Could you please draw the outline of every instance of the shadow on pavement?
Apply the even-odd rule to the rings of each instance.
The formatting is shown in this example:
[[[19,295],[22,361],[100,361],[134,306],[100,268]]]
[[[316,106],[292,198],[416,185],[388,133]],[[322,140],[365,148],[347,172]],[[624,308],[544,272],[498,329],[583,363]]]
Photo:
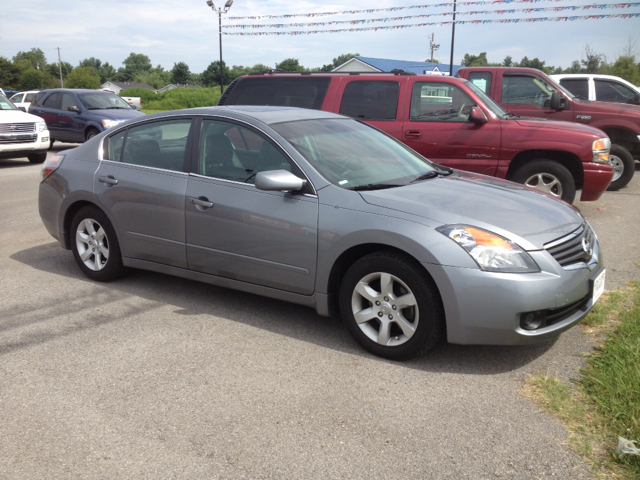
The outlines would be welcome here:
[[[46,333],[34,333],[16,344],[0,344],[0,354],[112,322],[125,320],[169,305],[175,308],[173,314],[183,316],[186,324],[195,316],[206,315],[222,318],[352,355],[375,359],[352,340],[339,319],[322,317],[309,308],[268,298],[162,274],[133,269],[126,277],[112,283],[97,283],[86,278],[79,270],[70,251],[63,250],[57,241],[15,253],[10,258],[38,270],[67,278],[73,287],[67,298],[41,296],[34,302],[13,306],[0,306],[0,332],[5,333],[16,328],[32,327],[58,316],[98,309],[99,313],[92,313],[85,321]],[[442,340],[433,350],[411,361],[390,363],[426,371],[489,375],[517,370],[547,352],[554,342],[525,346],[471,346],[451,345]],[[120,313],[116,316],[109,313],[117,307]]]

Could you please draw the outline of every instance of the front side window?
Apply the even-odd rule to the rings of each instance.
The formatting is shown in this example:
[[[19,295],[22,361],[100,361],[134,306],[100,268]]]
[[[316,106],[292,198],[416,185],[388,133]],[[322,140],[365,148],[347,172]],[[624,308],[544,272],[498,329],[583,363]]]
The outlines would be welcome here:
[[[579,79],[570,78],[560,79],[560,84],[570,92],[576,97],[581,99],[589,100],[589,93],[588,78],[577,78]]]
[[[64,93],[62,96],[61,105],[61,109],[66,111],[69,110],[69,107],[78,107],[77,103],[75,99],[72,95],[68,93]]]
[[[549,108],[551,96],[554,90],[549,84],[539,77],[533,76],[526,76],[506,75],[503,78],[502,93],[502,104],[517,104],[532,105],[541,108]]]
[[[619,103],[627,103],[633,100],[637,93],[632,90],[628,87],[617,82],[596,79],[595,81],[596,99],[599,101]]]
[[[15,103],[20,103],[22,102],[23,94],[17,94],[11,98],[11,101]]]
[[[261,171],[278,170],[292,171],[292,165],[278,149],[263,136],[249,129],[239,125],[219,120],[204,120],[200,141],[198,170],[200,174],[212,177],[246,183],[254,183],[256,174]]]
[[[319,119],[276,124],[272,127],[289,142],[314,168],[330,182],[342,188],[356,190],[369,190],[402,186],[417,180],[426,175],[437,174],[436,169],[425,159],[398,141],[363,123],[348,119]]]
[[[104,158],[129,164],[182,172],[184,168],[185,156],[188,138],[192,123],[192,119],[177,119],[150,123],[115,133],[107,138]]]
[[[390,81],[352,81],[345,88],[342,99],[339,113],[350,117],[367,120],[395,121],[396,117],[400,86],[398,82]]]
[[[416,82],[413,86],[412,91],[410,121],[433,122],[468,122],[471,110],[476,104],[466,93],[456,86],[447,83],[437,82]]]

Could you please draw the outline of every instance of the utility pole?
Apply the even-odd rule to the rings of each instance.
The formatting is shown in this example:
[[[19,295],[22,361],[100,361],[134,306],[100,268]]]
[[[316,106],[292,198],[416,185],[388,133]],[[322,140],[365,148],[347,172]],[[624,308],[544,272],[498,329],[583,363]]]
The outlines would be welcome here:
[[[453,7],[453,11],[452,32],[451,48],[450,59],[450,76],[454,77],[453,76],[453,66],[454,48],[455,34],[456,12],[456,0],[454,0]]]
[[[440,45],[434,43],[434,33],[432,33],[430,43],[431,56],[430,57],[430,62],[434,62],[434,51],[438,49],[439,49]]]
[[[59,72],[60,78],[61,88],[64,88],[63,78],[62,73],[61,64],[60,47],[57,47],[58,52],[59,64]]]

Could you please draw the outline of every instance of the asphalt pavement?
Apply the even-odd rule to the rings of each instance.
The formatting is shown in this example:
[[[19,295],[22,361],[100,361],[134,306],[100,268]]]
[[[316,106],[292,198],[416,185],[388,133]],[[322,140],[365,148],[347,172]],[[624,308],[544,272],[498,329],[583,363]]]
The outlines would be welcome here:
[[[422,357],[408,362],[392,362],[367,354],[350,338],[339,320],[320,317],[308,308],[155,273],[134,271],[121,280],[106,285],[88,280],[75,265],[71,252],[62,249],[43,227],[38,214],[37,198],[40,166],[19,159],[0,162],[0,479],[173,479],[493,479],[590,478],[587,465],[567,447],[568,435],[561,424],[518,393],[528,375],[544,371],[565,379],[575,378],[593,341],[577,326],[550,343],[521,347],[456,346],[442,343]],[[640,172],[627,187],[618,192],[606,192],[599,201],[578,204],[599,236],[607,267],[607,289],[622,288],[627,280],[640,278],[639,253]]]

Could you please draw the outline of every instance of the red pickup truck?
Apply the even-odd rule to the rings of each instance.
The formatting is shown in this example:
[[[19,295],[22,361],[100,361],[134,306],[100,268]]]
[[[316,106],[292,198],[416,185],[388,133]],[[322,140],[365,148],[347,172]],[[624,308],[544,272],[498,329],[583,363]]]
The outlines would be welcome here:
[[[610,140],[602,131],[588,126],[565,122],[516,118],[508,114],[472,83],[462,79],[403,73],[283,73],[266,71],[238,78],[229,85],[217,105],[282,105],[325,110],[361,119],[394,137],[436,163],[455,168],[508,179],[540,189],[570,203],[574,200],[576,189],[582,189],[581,200],[597,200],[608,187],[614,172],[608,162]]]
[[[539,70],[527,68],[509,67],[471,67],[458,70],[458,76],[469,80],[506,110],[522,117],[533,117],[567,121],[594,126],[605,132],[611,140],[610,162],[614,168],[614,175],[609,190],[617,190],[628,184],[635,172],[635,159],[640,159],[640,106],[592,101],[578,98]]]

